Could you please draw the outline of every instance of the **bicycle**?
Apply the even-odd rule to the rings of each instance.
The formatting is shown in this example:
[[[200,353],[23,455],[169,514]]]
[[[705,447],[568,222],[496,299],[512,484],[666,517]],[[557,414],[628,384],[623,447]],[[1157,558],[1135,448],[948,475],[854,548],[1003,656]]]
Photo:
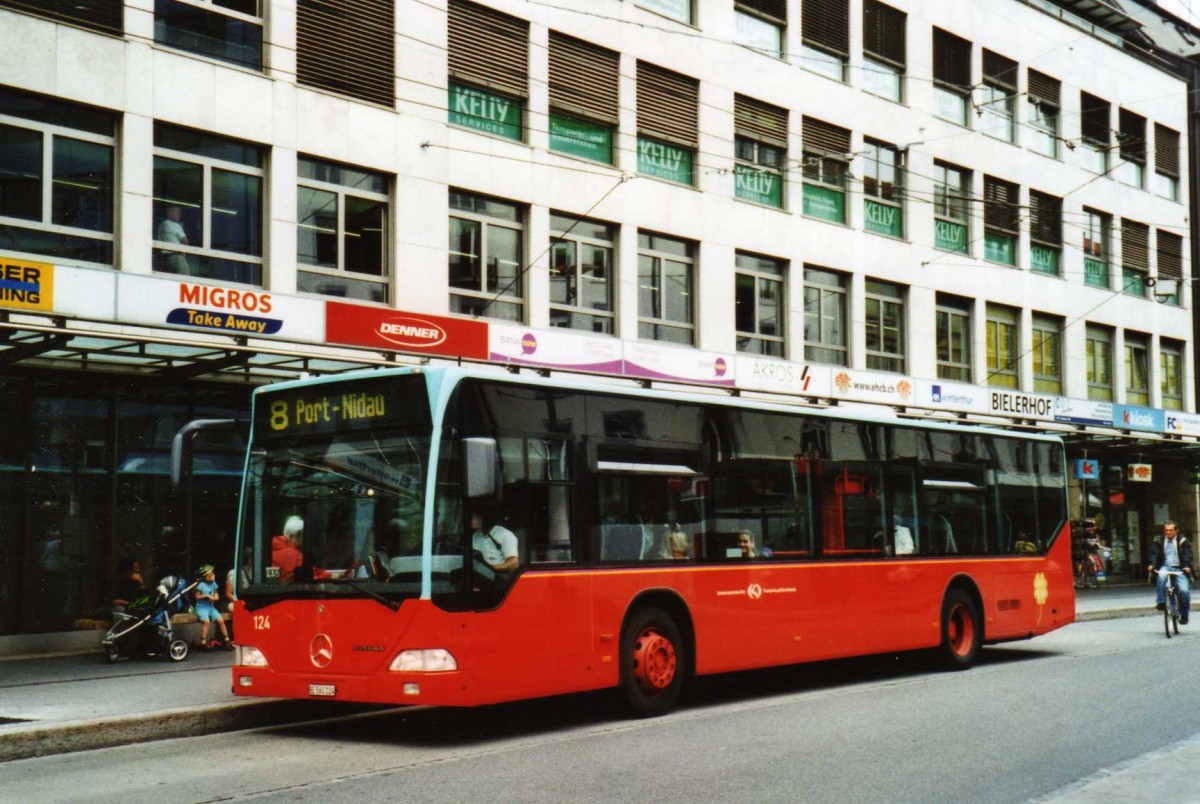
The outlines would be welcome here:
[[[1183,572],[1160,569],[1159,573],[1165,573],[1168,577],[1164,596],[1165,604],[1163,612],[1164,618],[1164,627],[1168,640],[1173,636],[1172,629],[1177,636],[1179,631],[1178,583],[1175,579]]]

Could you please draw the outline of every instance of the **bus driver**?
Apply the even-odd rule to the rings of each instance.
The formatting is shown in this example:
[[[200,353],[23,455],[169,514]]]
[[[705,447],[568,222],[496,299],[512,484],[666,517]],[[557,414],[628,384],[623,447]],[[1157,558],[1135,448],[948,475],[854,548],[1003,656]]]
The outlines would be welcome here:
[[[519,565],[518,550],[518,540],[512,531],[499,524],[494,522],[495,516],[491,509],[474,508],[471,513],[472,549],[479,552],[487,563],[496,571],[516,570]]]

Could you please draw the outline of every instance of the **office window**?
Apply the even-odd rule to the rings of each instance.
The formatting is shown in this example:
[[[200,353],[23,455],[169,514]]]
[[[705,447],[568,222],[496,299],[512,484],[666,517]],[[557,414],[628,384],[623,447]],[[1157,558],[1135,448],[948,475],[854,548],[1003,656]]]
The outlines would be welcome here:
[[[1165,338],[1160,340],[1160,377],[1161,407],[1173,410],[1182,410],[1183,406],[1183,343]]]
[[[874,0],[863,0],[863,88],[872,93],[899,102],[903,101],[906,63],[906,14]]]
[[[609,164],[614,163],[614,137],[618,122],[619,107],[618,74],[619,54],[551,30],[549,40],[549,95],[550,99],[549,146],[551,150]]]
[[[1112,377],[1112,336],[1110,328],[1089,324],[1086,327],[1086,358],[1088,393],[1089,400],[1109,401],[1113,400]]]
[[[1146,139],[1146,119],[1125,109],[1120,109],[1118,137],[1119,149],[1119,161],[1114,171],[1114,176],[1121,182],[1134,187],[1141,188],[1145,187],[1145,172],[1147,144]]]
[[[807,265],[804,268],[804,319],[805,359],[819,363],[848,366],[847,329],[847,280],[843,274]]]
[[[262,284],[264,166],[266,149],[260,146],[157,122],[154,128],[154,189],[152,231],[155,271],[256,285]]]
[[[865,332],[867,368],[871,369],[904,373],[906,369],[905,320],[904,289],[894,284],[867,279],[865,290],[865,309],[866,313]]]
[[[785,357],[784,325],[785,309],[784,279],[787,268],[786,261],[739,251],[736,256],[735,301],[737,351],[747,353],[779,357]]]
[[[155,41],[161,44],[252,69],[260,69],[262,64],[263,13],[260,0],[193,0],[189,2],[174,0],[155,0]]]
[[[448,12],[449,122],[500,137],[519,141],[523,139],[524,112],[528,93],[529,22],[464,0],[450,0]]]
[[[846,82],[849,51],[849,0],[804,0],[801,8],[802,66],[840,82]]]
[[[1034,313],[1032,320],[1032,347],[1034,392],[1061,394],[1063,386],[1061,355],[1061,333],[1064,321],[1060,318]]]
[[[804,117],[802,127],[804,165],[803,212],[804,216],[840,223],[846,223],[845,195],[850,153],[850,131],[809,117]]]
[[[388,239],[389,214],[388,178],[382,174],[301,156],[298,161],[297,226],[297,286],[300,291],[378,302],[389,302]]]
[[[969,249],[971,182],[971,171],[935,160],[933,170],[934,195],[935,237],[934,244],[936,249],[966,254]]]
[[[1180,155],[1180,132],[1155,123],[1155,159],[1154,192],[1159,196],[1175,201],[1179,201]]]
[[[638,60],[637,77],[638,172],[643,175],[690,186],[695,184],[693,165],[698,143],[698,130],[699,82],[695,79]]]
[[[636,0],[638,6],[686,24],[691,24],[693,20],[693,6],[691,0]]]
[[[1044,155],[1057,158],[1058,154],[1059,124],[1061,82],[1035,70],[1029,69],[1027,73],[1028,84],[1027,101],[1027,120],[1031,134],[1029,144],[1030,148]]]
[[[1084,167],[1096,173],[1103,174],[1109,170],[1109,155],[1111,147],[1111,103],[1086,92],[1081,92],[1081,149]]]
[[[513,321],[524,321],[523,267],[524,263],[524,209],[513,203],[450,189],[449,261],[450,310],[455,313]]]
[[[1146,298],[1149,265],[1149,229],[1148,225],[1122,218],[1121,224],[1122,272],[1122,290],[1125,294]]]
[[[0,7],[67,23],[103,33],[119,36],[123,34],[123,16],[124,0],[0,0]]]
[[[936,344],[937,376],[942,379],[964,382],[971,382],[971,352],[972,348],[971,301],[943,294],[938,294],[936,312]]]
[[[117,115],[33,94],[0,88],[0,251],[72,261],[112,265],[114,257],[114,157]]]
[[[1155,298],[1169,304],[1177,305],[1181,303],[1183,283],[1183,238],[1162,229],[1157,229],[1157,279],[1160,283],[1175,282],[1175,292],[1167,294],[1163,285],[1156,285],[1154,289]]]
[[[1084,260],[1084,279],[1086,284],[1106,288],[1110,288],[1110,244],[1112,225],[1112,216],[1085,207],[1084,212],[1083,239],[1082,248]]]
[[[964,126],[968,124],[967,110],[969,105],[972,85],[971,74],[971,55],[972,43],[940,29],[933,28],[933,92],[934,114],[941,118]]]
[[[897,238],[904,237],[903,196],[903,168],[898,151],[895,146],[868,139],[864,141],[863,166],[864,213],[864,228],[869,231]]]
[[[639,331],[638,338],[693,345],[695,340],[694,306],[695,246],[692,242],[639,231]]]
[[[1031,247],[1030,266],[1033,271],[1057,276],[1060,271],[1062,248],[1062,198],[1030,190],[1029,212]]]
[[[734,5],[735,30],[736,40],[740,43],[775,57],[783,56],[784,41],[787,21],[787,0],[735,0]]]
[[[1019,338],[1019,311],[1010,307],[988,304],[987,308],[986,333],[987,367],[988,373],[984,383],[990,386],[1015,389],[1019,388],[1019,361],[1020,357]]]
[[[607,224],[556,213],[550,215],[551,240],[550,269],[550,326],[597,333],[614,334],[613,294],[615,262],[614,257],[615,227]]]
[[[1133,405],[1150,405],[1149,380],[1149,341],[1146,335],[1126,331],[1124,341],[1125,363],[1125,403]]]
[[[392,108],[395,98],[395,19],[394,0],[301,0],[296,6],[296,66],[298,83],[323,89]],[[451,20],[456,16],[452,7]],[[459,43],[452,40],[452,48]],[[456,58],[452,49],[451,60]]]
[[[788,111],[739,94],[734,97],[735,121],[735,147],[737,160],[735,166],[735,192],[737,198],[779,208],[783,208],[783,172],[787,157]]]
[[[976,108],[982,119],[981,128],[985,134],[1010,142],[1015,142],[1015,101],[1017,93],[1018,66],[1015,61],[985,49],[983,53],[983,84],[978,88],[975,102]]]
[[[985,175],[984,184],[984,208],[985,242],[984,256],[986,260],[1011,266],[1016,264],[1016,247],[1019,229],[1019,187],[1015,184]]]

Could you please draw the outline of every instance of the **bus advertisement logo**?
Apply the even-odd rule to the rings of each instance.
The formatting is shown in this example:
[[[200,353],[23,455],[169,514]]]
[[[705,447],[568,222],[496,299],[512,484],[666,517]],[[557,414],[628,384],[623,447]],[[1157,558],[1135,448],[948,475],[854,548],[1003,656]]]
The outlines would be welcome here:
[[[751,583],[747,588],[747,594],[750,600],[758,600],[762,595],[762,587],[757,583]]]
[[[313,665],[319,669],[323,669],[329,666],[332,660],[333,652],[332,640],[326,634],[319,634],[315,636],[310,644],[310,659]]]

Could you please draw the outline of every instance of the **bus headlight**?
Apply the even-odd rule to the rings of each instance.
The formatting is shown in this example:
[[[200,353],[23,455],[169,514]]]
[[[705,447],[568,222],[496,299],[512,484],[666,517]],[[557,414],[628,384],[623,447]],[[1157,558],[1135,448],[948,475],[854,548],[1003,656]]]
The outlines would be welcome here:
[[[267,667],[268,663],[264,655],[258,648],[251,646],[241,646],[237,646],[236,663],[238,665],[252,667]]]
[[[397,655],[391,664],[389,670],[403,672],[439,672],[454,671],[458,669],[456,659],[449,651],[439,648],[423,649],[406,650]]]

